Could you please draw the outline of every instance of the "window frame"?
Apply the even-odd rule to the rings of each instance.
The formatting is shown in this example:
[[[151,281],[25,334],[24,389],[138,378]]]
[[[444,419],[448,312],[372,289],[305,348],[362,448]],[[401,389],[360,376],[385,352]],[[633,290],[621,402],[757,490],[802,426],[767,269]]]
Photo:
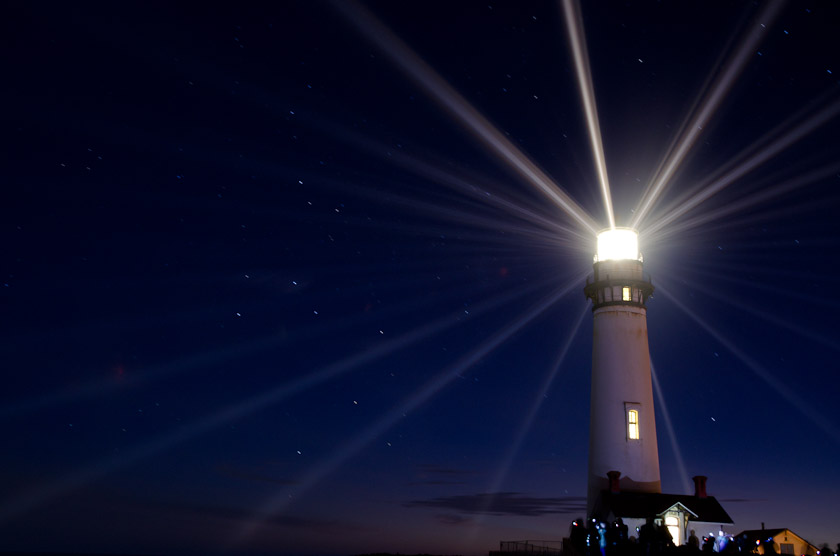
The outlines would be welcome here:
[[[625,402],[625,432],[627,441],[637,441],[641,440],[641,420],[642,416],[641,405],[633,402]],[[635,437],[633,434],[635,431]]]

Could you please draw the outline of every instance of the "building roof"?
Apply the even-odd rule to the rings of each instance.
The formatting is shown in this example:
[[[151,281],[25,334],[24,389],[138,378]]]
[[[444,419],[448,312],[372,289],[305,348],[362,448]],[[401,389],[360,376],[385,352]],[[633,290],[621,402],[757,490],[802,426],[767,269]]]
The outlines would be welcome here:
[[[594,514],[606,520],[609,516],[627,518],[645,518],[660,515],[675,505],[680,504],[693,515],[689,516],[689,521],[708,522],[727,524],[732,524],[733,520],[714,497],[701,498],[693,495],[624,492],[614,493],[605,490],[595,508]]]
[[[769,529],[747,530],[743,531],[736,536],[739,537],[746,534],[746,541],[750,544],[754,544],[758,541],[763,542],[770,538],[775,537],[781,533],[786,532],[798,538],[802,541],[816,548],[813,544],[808,541],[787,528],[778,528],[774,529]]]
[[[770,537],[773,537],[787,530],[784,528],[779,528],[775,529],[770,529],[748,530],[743,531],[737,535],[739,537],[743,535],[746,535],[747,540],[752,543],[756,541],[764,541]]]

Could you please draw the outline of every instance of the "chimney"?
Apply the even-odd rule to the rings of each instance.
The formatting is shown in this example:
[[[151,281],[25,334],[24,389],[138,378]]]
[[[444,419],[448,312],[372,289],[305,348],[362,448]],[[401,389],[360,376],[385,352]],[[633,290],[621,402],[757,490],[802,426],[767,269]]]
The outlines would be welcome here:
[[[611,493],[616,494],[620,493],[619,478],[621,474],[619,471],[614,470],[607,472],[609,483],[609,489]]]
[[[699,498],[707,498],[706,487],[706,483],[707,477],[699,475],[692,477],[695,485],[695,496]]]
[[[765,528],[765,522],[761,522],[761,530],[764,530]]]

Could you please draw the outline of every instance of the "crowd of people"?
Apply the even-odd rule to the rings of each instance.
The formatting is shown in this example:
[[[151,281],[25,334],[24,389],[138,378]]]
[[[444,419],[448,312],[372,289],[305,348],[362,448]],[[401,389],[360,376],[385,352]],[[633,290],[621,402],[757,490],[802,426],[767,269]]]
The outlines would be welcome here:
[[[678,547],[669,530],[664,524],[650,516],[645,524],[630,533],[626,525],[620,517],[611,523],[607,523],[593,519],[586,521],[579,519],[572,522],[569,536],[569,540],[574,556],[653,556],[707,552],[735,553],[740,552],[751,552],[753,547],[739,546],[737,539],[726,538],[720,539],[713,536],[698,538],[692,529],[686,542]]]

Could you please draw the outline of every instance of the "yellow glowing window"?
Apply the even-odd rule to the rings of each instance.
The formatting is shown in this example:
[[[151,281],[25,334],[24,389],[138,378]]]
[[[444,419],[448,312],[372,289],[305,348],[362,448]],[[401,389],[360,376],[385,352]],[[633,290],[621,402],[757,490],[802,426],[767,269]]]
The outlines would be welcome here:
[[[675,545],[679,546],[681,543],[679,521],[677,517],[670,516],[665,518],[665,523],[668,530],[672,538]]]
[[[638,410],[632,409],[628,411],[628,435],[630,439],[639,439],[639,433]]]
[[[623,301],[631,301],[631,288],[629,287],[623,287],[622,297]]]

